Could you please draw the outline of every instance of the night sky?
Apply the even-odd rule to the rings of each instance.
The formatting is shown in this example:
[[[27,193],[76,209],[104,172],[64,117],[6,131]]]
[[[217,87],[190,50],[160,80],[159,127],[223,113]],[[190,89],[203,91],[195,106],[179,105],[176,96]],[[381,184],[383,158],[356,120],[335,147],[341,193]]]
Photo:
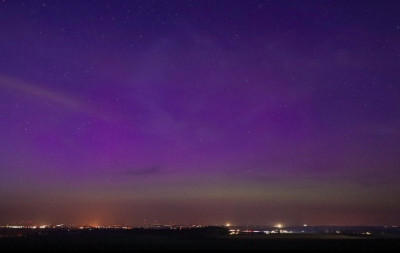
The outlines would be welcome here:
[[[209,1],[205,0],[135,1],[32,1],[2,0],[0,4],[0,222],[9,223],[15,220],[32,220],[37,223],[142,224],[146,223],[249,224],[372,225],[398,225],[400,219],[400,1]]]

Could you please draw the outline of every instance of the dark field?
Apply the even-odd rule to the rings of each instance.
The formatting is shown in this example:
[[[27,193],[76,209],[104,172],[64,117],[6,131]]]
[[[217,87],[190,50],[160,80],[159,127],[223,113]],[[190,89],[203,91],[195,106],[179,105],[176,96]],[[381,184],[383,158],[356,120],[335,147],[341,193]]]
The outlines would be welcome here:
[[[143,250],[227,250],[269,250],[276,251],[282,250],[323,251],[360,250],[364,251],[377,250],[392,251],[400,249],[400,238],[396,236],[362,236],[327,234],[284,234],[262,235],[234,235],[232,236],[219,234],[214,231],[172,231],[124,230],[86,230],[82,231],[77,230],[73,231],[49,231],[39,234],[26,234],[15,237],[4,237],[0,238],[0,250],[17,251],[47,250],[56,251],[75,251],[106,250],[110,251]]]

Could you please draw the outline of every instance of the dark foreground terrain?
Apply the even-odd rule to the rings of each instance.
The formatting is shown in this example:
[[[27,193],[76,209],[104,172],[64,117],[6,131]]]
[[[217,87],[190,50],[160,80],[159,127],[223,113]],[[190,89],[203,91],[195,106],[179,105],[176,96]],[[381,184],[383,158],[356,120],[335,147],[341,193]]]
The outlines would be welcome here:
[[[275,251],[287,250],[316,251],[353,251],[357,250],[368,251],[375,250],[394,251],[400,249],[400,238],[396,236],[375,236],[323,234],[290,234],[250,235],[227,235],[226,231],[215,229],[204,229],[177,231],[169,230],[151,230],[136,230],[51,230],[38,233],[26,232],[0,238],[0,251],[22,251],[26,252],[35,251],[100,251],[104,250],[111,251],[156,250],[201,250],[205,251],[214,250],[252,250]]]

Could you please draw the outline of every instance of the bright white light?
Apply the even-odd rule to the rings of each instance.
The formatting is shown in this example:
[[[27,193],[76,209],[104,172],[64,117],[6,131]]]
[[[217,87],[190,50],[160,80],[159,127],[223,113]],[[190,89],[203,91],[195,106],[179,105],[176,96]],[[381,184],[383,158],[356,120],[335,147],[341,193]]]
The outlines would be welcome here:
[[[232,225],[230,223],[226,223],[225,227],[226,226],[228,227]]]
[[[307,227],[307,224],[302,225],[305,227]]]
[[[20,228],[23,228],[23,226],[7,226],[10,228],[18,228],[16,229]]]
[[[278,224],[274,227],[281,228],[282,228],[282,224]]]

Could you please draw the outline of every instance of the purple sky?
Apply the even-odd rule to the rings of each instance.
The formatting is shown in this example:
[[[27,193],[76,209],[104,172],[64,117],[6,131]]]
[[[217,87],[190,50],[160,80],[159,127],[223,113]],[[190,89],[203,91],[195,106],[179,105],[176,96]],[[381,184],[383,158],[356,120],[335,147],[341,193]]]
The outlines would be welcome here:
[[[0,1],[0,222],[9,222],[15,219],[39,222],[108,224],[123,223],[142,225],[143,221],[167,223],[246,224],[285,224],[392,225],[400,222],[400,1],[173,1],[12,1]]]

